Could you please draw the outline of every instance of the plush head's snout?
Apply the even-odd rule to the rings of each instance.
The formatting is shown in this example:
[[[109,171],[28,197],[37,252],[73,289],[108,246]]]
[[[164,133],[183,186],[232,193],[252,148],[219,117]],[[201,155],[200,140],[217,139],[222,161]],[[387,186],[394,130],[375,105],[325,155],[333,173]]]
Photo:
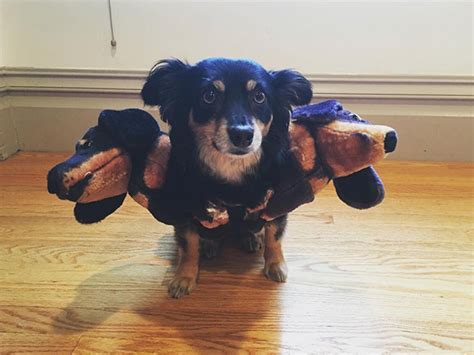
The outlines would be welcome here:
[[[64,199],[64,195],[61,191],[62,184],[59,182],[61,182],[63,178],[63,174],[60,167],[61,163],[49,171],[47,177],[47,188],[49,193],[52,194],[57,194],[59,198]]]
[[[47,186],[49,194],[56,194],[59,198],[64,200],[67,199],[73,201],[77,201],[83,194],[89,182],[93,176],[92,172],[87,172],[83,174],[82,178],[75,181],[73,175],[69,175],[73,168],[66,162],[57,165],[48,172],[47,181]]]
[[[76,143],[76,152],[71,157],[55,166],[48,172],[47,179],[48,193],[56,194],[59,198],[77,202],[91,202],[126,193],[131,170],[131,160],[129,154],[115,143],[108,133],[97,126],[89,129],[83,137]]]
[[[385,136],[384,143],[384,147],[385,153],[390,153],[394,151],[396,147],[398,139],[396,131],[389,131]]]
[[[328,167],[332,172],[334,177],[346,176],[363,169],[383,159],[387,153],[391,153],[395,150],[397,142],[397,134],[391,127],[379,125],[373,125],[363,121],[354,121],[336,120],[318,129],[317,135],[319,151]]]
[[[130,157],[118,148],[113,148],[107,151],[100,152],[90,155],[83,155],[77,153],[70,158],[54,167],[48,172],[47,181],[48,193],[55,194],[61,199],[65,199],[76,202],[90,202],[100,200],[105,198],[122,194],[127,192],[128,182],[130,177],[131,167]]]

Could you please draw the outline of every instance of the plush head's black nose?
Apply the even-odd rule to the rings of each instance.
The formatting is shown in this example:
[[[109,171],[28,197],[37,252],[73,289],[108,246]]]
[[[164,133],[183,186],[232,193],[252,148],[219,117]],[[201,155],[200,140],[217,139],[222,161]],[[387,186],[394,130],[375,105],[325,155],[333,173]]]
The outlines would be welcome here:
[[[64,163],[60,163],[48,172],[47,180],[47,184],[48,192],[52,194],[57,194],[61,198],[66,198],[67,195],[67,191],[63,184],[64,175],[67,170],[67,168]]]
[[[391,131],[386,134],[384,142],[384,149],[386,153],[390,153],[394,151],[396,147],[398,138],[397,139],[397,135],[395,131]]]
[[[48,172],[47,180],[47,184],[48,192],[52,194],[55,194],[59,192],[59,186],[60,178],[59,173],[57,167],[55,167]]]
[[[228,128],[228,134],[231,141],[236,147],[243,148],[250,146],[253,140],[254,131],[252,127],[239,125],[240,126],[232,126]]]

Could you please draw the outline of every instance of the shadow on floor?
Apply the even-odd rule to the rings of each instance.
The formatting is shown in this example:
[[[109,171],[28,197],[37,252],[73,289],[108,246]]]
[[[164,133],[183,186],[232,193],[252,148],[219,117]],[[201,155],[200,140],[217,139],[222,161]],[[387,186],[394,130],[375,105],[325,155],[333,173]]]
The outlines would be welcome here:
[[[53,326],[55,333],[66,334],[83,333],[93,329],[105,337],[108,332],[117,333],[134,332],[149,339],[156,337],[162,344],[167,337],[175,339],[178,335],[181,341],[191,347],[203,345],[209,350],[220,349],[225,345],[237,349],[243,341],[250,341],[249,332],[257,323],[278,325],[279,309],[279,284],[266,280],[262,274],[263,258],[261,254],[247,254],[229,246],[225,246],[218,257],[212,260],[202,260],[198,288],[190,295],[178,300],[172,299],[167,295],[167,284],[174,272],[174,267],[158,264],[126,264],[93,275],[78,286],[75,300],[54,319]],[[264,340],[278,342],[279,331],[275,329],[271,336],[276,338]],[[268,316],[271,320],[265,321]]]

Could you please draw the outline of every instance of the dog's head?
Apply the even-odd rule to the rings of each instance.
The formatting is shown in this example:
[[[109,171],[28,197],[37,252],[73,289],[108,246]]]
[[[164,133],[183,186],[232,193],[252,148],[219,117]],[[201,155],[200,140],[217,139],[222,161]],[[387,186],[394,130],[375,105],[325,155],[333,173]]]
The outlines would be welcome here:
[[[213,173],[229,181],[238,181],[247,169],[251,169],[259,159],[263,150],[270,150],[276,146],[285,147],[291,107],[308,103],[312,96],[311,84],[300,74],[292,70],[270,71],[251,61],[216,58],[202,61],[193,66],[174,59],[159,62],[151,71],[141,93],[145,104],[159,106],[162,119],[171,125],[171,139],[183,135],[183,131],[191,133],[196,145],[199,160]],[[182,141],[172,143],[176,145],[186,143]]]
[[[105,110],[100,114],[98,125],[89,129],[76,145],[74,154],[68,159],[52,168],[48,173],[47,179],[48,191],[62,199],[67,199],[77,203],[74,211],[76,219],[82,223],[93,223],[101,220],[116,210],[122,204],[127,192],[132,168],[132,160],[135,155],[144,156],[144,152],[149,150],[159,133],[159,128],[154,118],[144,111],[133,109],[119,111]]]

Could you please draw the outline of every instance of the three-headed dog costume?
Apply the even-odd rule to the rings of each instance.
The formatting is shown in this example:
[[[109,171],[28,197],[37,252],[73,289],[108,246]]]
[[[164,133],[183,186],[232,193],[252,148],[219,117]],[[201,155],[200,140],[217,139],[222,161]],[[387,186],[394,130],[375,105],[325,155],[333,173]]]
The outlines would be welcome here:
[[[165,202],[174,196],[166,184],[171,144],[168,135],[161,131],[155,119],[145,111],[137,109],[128,109],[120,111],[105,110],[100,114],[97,126],[90,128],[76,146],[76,152],[70,158],[51,169],[48,174],[48,191],[61,198],[76,202],[73,214],[80,223],[94,223],[102,220],[119,208],[128,193],[138,203],[149,210],[158,221],[175,225],[186,219],[199,216],[189,216],[186,210],[168,209]],[[371,124],[345,109],[336,101],[331,100],[301,107],[294,110],[290,127],[291,146],[271,194],[257,211],[256,223],[274,219],[293,210],[302,204],[311,202],[316,194],[332,180],[339,198],[351,207],[362,209],[377,205],[384,199],[384,187],[372,165],[381,160],[389,153],[394,151],[397,143],[396,131],[389,127]],[[226,210],[220,207],[206,218],[221,219],[226,223]]]

